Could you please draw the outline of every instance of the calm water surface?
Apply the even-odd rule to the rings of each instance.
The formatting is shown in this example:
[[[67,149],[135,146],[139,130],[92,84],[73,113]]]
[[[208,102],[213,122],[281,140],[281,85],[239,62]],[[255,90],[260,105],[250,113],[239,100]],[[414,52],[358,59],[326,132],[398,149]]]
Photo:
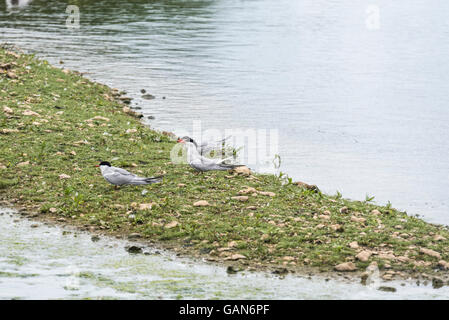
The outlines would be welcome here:
[[[56,63],[63,59],[65,66],[89,73],[89,77],[127,91],[145,114],[155,116],[155,120],[147,120],[152,126],[177,133],[192,132],[193,121],[199,119],[203,129],[279,129],[279,153],[282,159],[281,170],[296,179],[317,184],[329,194],[339,190],[347,198],[362,199],[368,194],[381,204],[391,201],[393,205],[410,213],[423,215],[428,221],[449,224],[447,192],[449,188],[449,59],[449,1],[433,0],[431,4],[417,0],[400,1],[380,0],[371,1],[379,10],[379,29],[367,28],[368,3],[361,1],[309,0],[296,1],[286,0],[168,1],[80,1],[80,29],[71,30],[65,27],[67,1],[21,1],[21,8],[6,6],[0,7],[0,26],[1,40],[16,44]],[[154,100],[140,100],[141,88],[156,96]]]

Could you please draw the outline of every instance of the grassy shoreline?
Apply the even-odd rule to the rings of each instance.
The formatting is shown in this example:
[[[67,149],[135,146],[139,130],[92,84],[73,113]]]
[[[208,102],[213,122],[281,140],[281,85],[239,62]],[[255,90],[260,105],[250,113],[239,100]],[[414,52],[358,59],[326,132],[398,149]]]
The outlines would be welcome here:
[[[324,194],[300,184],[286,184],[273,175],[215,172],[197,175],[186,165],[177,165],[170,162],[170,152],[175,142],[169,135],[155,131],[142,124],[138,118],[120,99],[120,94],[106,86],[91,81],[74,72],[57,68],[30,55],[0,49],[0,198],[5,206],[15,206],[32,213],[34,218],[57,221],[117,236],[129,236],[174,250],[178,253],[226,264],[231,264],[236,268],[268,269],[287,272],[359,275],[371,264],[377,263],[384,280],[409,277],[417,278],[428,275],[446,279],[449,266],[449,232],[446,227],[428,223],[387,206],[378,206],[366,201],[354,201]],[[100,160],[106,160],[140,175],[165,174],[164,183],[143,187],[125,187],[116,192],[104,180],[95,165]],[[208,201],[208,206],[194,205],[201,200]]]

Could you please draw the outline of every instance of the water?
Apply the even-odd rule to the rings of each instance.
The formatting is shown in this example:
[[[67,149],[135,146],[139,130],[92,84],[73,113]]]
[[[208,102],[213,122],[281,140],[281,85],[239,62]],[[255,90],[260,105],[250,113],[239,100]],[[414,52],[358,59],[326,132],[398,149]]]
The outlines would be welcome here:
[[[201,120],[201,128],[223,130],[231,128],[279,129],[279,151],[282,161],[281,170],[295,179],[317,184],[327,193],[339,191],[347,198],[362,199],[368,194],[381,204],[391,201],[393,205],[410,213],[423,215],[428,221],[448,224],[449,154],[448,106],[449,100],[449,39],[449,1],[435,0],[431,4],[417,0],[402,1],[374,0],[369,3],[361,1],[307,0],[301,1],[239,0],[215,1],[211,0],[133,1],[83,1],[80,7],[80,29],[68,29],[66,25],[68,1],[22,1],[23,7],[0,7],[0,27],[1,39],[18,45],[56,63],[63,59],[65,66],[89,73],[89,77],[129,92],[146,116],[152,115],[157,118],[147,122],[154,127],[181,134],[192,131],[193,120]],[[372,15],[372,4],[379,13],[379,25],[367,23]],[[140,99],[142,87],[157,98],[149,101]]]
[[[227,274],[225,268],[177,257],[172,254],[163,251],[158,254],[151,248],[144,249],[150,255],[133,255],[125,251],[124,246],[131,244],[126,241],[105,237],[96,242],[92,242],[91,234],[21,219],[19,215],[10,210],[0,210],[0,295],[0,299],[446,299],[449,295],[449,287],[434,289],[430,286],[418,286],[409,281],[397,281],[377,284],[397,288],[395,293],[378,291],[376,286],[363,286],[355,281],[350,283],[316,277],[311,280],[303,277],[288,275],[284,279],[264,273],[248,272],[232,275]]]

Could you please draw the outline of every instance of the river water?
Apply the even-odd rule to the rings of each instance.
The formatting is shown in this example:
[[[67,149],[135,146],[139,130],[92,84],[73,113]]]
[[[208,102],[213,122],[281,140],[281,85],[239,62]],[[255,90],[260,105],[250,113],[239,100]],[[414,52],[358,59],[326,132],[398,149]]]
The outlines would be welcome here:
[[[12,210],[0,210],[0,299],[446,299],[449,295],[449,286],[434,290],[430,284],[419,286],[410,281],[378,282],[372,286],[363,286],[356,281],[348,282],[329,280],[320,277],[308,278],[290,275],[283,278],[260,272],[247,272],[229,275],[223,267],[177,257],[170,253],[149,248],[143,249],[147,254],[130,254],[125,249],[129,242],[106,237],[94,242],[91,234],[44,224],[26,220]],[[377,290],[381,286],[396,288],[397,292],[386,292]]]
[[[78,1],[80,17],[79,28],[68,28],[66,10],[71,1],[38,0],[30,1],[18,0],[19,6],[11,6],[12,1],[0,2],[0,40],[12,43],[55,64],[85,72],[90,78],[127,91],[134,99],[133,106],[154,119],[145,121],[157,129],[173,131],[179,135],[192,132],[196,121],[201,120],[201,129],[233,129],[278,130],[278,153],[282,160],[280,169],[295,179],[317,184],[324,192],[333,193],[338,189],[345,197],[364,200],[367,194],[382,204],[391,201],[393,206],[424,217],[427,221],[449,224],[447,193],[449,189],[449,110],[449,36],[449,1],[432,0],[432,4],[418,0],[396,1],[277,0],[240,0]],[[164,255],[130,256],[122,249],[124,243],[111,240],[92,243],[87,235],[62,235],[61,229],[42,226],[29,230],[29,222],[13,222],[15,218],[3,214],[0,225],[1,256],[0,298],[31,298],[35,297],[50,298],[178,298],[384,298],[447,297],[446,291],[413,286],[401,287],[394,293],[386,293],[355,285],[296,278],[286,281],[258,274],[228,276],[222,269],[200,264],[192,265]],[[70,278],[81,282],[81,289],[67,290],[68,267],[78,268],[87,274]],[[153,100],[141,99],[141,88],[156,96]]]

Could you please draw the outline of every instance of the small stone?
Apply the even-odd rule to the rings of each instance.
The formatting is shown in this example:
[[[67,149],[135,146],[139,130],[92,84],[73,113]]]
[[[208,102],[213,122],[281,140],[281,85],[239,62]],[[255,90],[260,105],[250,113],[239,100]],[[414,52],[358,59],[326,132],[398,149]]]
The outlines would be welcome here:
[[[252,210],[257,210],[257,207],[255,206],[248,206],[247,209]]]
[[[386,292],[396,292],[396,288],[392,287],[384,286],[380,286],[378,289],[378,290]]]
[[[331,225],[331,227],[334,231],[339,232],[343,232],[344,230],[343,226],[339,224],[334,224],[336,225]]]
[[[137,131],[137,129],[127,129],[126,132],[128,134],[132,133],[136,133]]]
[[[351,271],[355,271],[357,268],[354,263],[350,262],[344,262],[346,263],[342,263],[335,266],[335,270],[340,271],[346,272]]]
[[[22,167],[27,166],[31,163],[28,161],[24,161],[26,162],[21,162],[17,164],[17,167]]]
[[[7,77],[11,79],[17,79],[18,77],[14,72],[10,71],[8,72],[7,73]]]
[[[361,218],[354,216],[352,216],[351,219],[351,221],[356,222],[363,223],[367,220],[365,218]]]
[[[361,261],[364,262],[368,261],[372,254],[373,253],[367,250],[363,250],[365,251],[362,251],[356,255],[356,258]]]
[[[177,221],[173,221],[165,225],[165,228],[170,229],[175,227],[179,225],[179,222]]]
[[[109,120],[111,119],[102,116],[96,116],[91,119],[92,120],[99,120],[107,122],[111,121]]]
[[[382,276],[382,280],[383,279],[387,281],[391,280],[393,279],[393,275],[391,274],[385,274]]]
[[[319,215],[318,217],[321,219],[326,220],[330,220],[330,217],[326,215]]]
[[[371,214],[375,215],[378,216],[376,215],[381,215],[381,212],[379,210],[375,209],[371,211]]]
[[[228,247],[232,248],[237,246],[237,242],[236,241],[232,241],[228,243]]]
[[[233,266],[228,266],[226,272],[229,274],[235,274],[239,272],[240,270]]]
[[[248,167],[244,166],[239,166],[241,167],[237,167],[233,169],[233,173],[234,172],[240,175],[249,176],[251,174],[251,170]]]
[[[200,207],[209,206],[211,205],[207,202],[209,201],[201,200],[199,201],[198,201],[193,204],[196,207]]]
[[[317,192],[319,192],[319,188],[315,185],[312,185],[299,181],[295,182],[292,184],[299,186],[301,188],[314,191]]]
[[[436,234],[433,238],[434,241],[442,241],[447,240],[446,238],[442,236],[437,234],[437,236]]]
[[[4,113],[10,114],[14,113],[13,109],[10,108],[6,106],[4,106],[3,109]]]
[[[138,233],[132,233],[128,235],[128,238],[129,240],[141,238],[141,235]]]
[[[433,250],[425,248],[420,248],[420,253],[422,253],[436,258],[441,259],[441,254]]]
[[[30,110],[26,110],[22,112],[22,115],[29,116],[41,116],[38,113]]]
[[[60,176],[59,174],[59,179],[69,179],[72,177],[66,174],[61,174]]]
[[[350,212],[349,211],[348,207],[344,206],[345,207],[340,208],[339,212],[343,214]]]
[[[282,259],[282,260],[287,261],[293,261],[296,259],[294,257],[290,256],[284,256]]]
[[[130,253],[133,254],[143,253],[141,252],[143,251],[141,247],[135,246],[128,246],[124,248],[126,249],[125,250]]]
[[[246,194],[258,192],[257,191],[256,189],[252,187],[249,187],[245,189],[239,191],[239,194]]]
[[[1,133],[6,134],[13,133],[17,133],[20,131],[17,129],[13,129],[5,128],[7,129],[3,129],[2,128]]]
[[[185,187],[186,185],[187,184],[180,183],[176,186],[181,187]]]
[[[438,262],[438,266],[442,269],[445,270],[449,270],[449,262],[443,261],[445,260],[441,260]]]
[[[243,202],[248,201],[249,197],[248,199],[248,196],[233,196],[235,197],[231,197],[231,199],[236,200]]]
[[[268,240],[269,239],[269,235],[267,234],[263,234],[260,239],[263,241]]]
[[[270,197],[274,197],[276,194],[273,192],[265,192],[259,191],[258,193],[261,195],[269,196]]]
[[[433,278],[432,281],[432,286],[434,289],[438,289],[444,286],[444,283],[442,279],[437,278]]]
[[[91,241],[94,242],[96,242],[100,240],[100,237],[96,235],[94,235],[91,237]]]
[[[246,259],[246,257],[244,255],[240,254],[235,254],[231,255],[232,256],[226,258],[225,260],[231,260],[233,261],[242,259]]]
[[[52,208],[49,209],[49,212],[52,213],[56,213],[57,211],[57,209],[52,207]]]
[[[154,204],[155,203],[144,203],[139,205],[139,210],[143,211],[146,210],[151,210],[151,209]]]
[[[357,242],[356,241],[352,241],[354,242],[349,243],[349,247],[353,249],[355,249],[359,248],[359,246]]]
[[[155,96],[150,94],[145,94],[141,96],[143,99],[150,100],[155,99]]]

